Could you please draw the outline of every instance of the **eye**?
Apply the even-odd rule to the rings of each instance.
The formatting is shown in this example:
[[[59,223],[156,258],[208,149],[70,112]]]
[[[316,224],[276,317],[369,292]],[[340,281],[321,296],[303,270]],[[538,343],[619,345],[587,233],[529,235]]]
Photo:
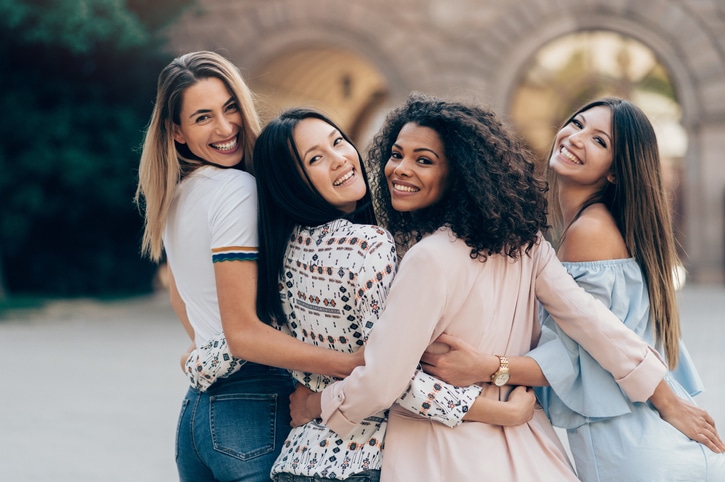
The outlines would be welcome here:
[[[432,160],[428,158],[424,157],[420,157],[415,161],[419,164],[428,165],[433,164]]]
[[[333,146],[337,146],[341,143],[345,141],[343,137],[340,136],[340,137],[335,138],[333,141]]]
[[[318,161],[323,157],[319,155],[317,155],[312,157],[311,157],[308,162],[310,164],[312,164]]]
[[[239,111],[239,107],[237,103],[235,102],[234,102],[227,105],[225,110],[227,111],[225,112],[235,112]]]
[[[390,157],[390,159],[394,159],[398,160],[402,159],[402,154],[396,151],[392,151]]]
[[[201,115],[195,118],[194,122],[198,124],[198,123],[202,123],[210,119],[210,116],[205,114],[203,115]]]
[[[601,137],[597,136],[594,138],[595,142],[596,142],[602,146],[602,147],[607,148],[607,144],[605,140]]]
[[[572,119],[570,123],[577,127],[581,129],[583,126],[582,122],[579,120],[575,118],[576,119]]]

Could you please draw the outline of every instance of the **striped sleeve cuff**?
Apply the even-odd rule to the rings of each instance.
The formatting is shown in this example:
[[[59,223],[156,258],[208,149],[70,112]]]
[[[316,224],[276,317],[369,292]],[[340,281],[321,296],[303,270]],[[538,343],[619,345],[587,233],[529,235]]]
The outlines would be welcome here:
[[[225,261],[256,261],[258,257],[258,247],[234,246],[230,246],[228,247],[212,248],[212,261],[215,263]]]

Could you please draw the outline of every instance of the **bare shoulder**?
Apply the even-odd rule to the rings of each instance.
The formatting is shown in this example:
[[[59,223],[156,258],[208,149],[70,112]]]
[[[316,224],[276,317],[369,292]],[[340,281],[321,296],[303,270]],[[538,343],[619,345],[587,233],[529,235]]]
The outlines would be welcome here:
[[[574,221],[569,228],[557,254],[561,261],[579,262],[626,258],[630,257],[623,238],[611,214],[603,204],[595,204],[586,208],[579,218]]]

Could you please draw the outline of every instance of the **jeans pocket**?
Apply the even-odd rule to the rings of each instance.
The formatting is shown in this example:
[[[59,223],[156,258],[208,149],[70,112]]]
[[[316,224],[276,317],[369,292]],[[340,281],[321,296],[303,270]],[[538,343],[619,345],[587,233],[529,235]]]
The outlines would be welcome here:
[[[277,404],[277,394],[236,393],[218,395],[210,397],[210,422],[213,447],[217,451],[242,460],[246,460],[273,452],[275,448],[275,436]]]
[[[178,460],[179,452],[179,441],[180,439],[182,422],[185,415],[185,412],[190,402],[189,398],[185,398],[182,403],[177,423],[176,433],[175,454],[175,459]]]

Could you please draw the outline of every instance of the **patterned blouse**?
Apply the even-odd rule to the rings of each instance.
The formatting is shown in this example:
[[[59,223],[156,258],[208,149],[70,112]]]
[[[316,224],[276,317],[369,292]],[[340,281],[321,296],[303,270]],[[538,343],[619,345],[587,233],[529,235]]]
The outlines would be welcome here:
[[[340,351],[351,353],[363,346],[384,308],[387,295],[397,269],[397,256],[391,235],[381,227],[355,224],[345,220],[336,220],[325,225],[314,227],[297,227],[292,234],[285,256],[284,271],[280,280],[280,295],[288,323],[280,328],[304,342]],[[353,432],[342,438],[323,424],[313,421],[292,429],[272,470],[272,474],[283,473],[339,479],[367,470],[380,470],[387,420],[387,409],[362,421]],[[453,426],[459,423],[481,390],[478,386],[459,388],[448,385],[418,370],[406,392],[398,401],[401,406],[419,415]],[[222,336],[212,339],[205,349],[198,350],[187,360],[187,372],[193,385],[202,390],[221,374],[236,370],[230,365],[241,362],[231,357]],[[292,370],[293,378],[313,391],[321,391],[337,380],[332,377]],[[211,365],[217,372],[216,376],[209,376]]]

